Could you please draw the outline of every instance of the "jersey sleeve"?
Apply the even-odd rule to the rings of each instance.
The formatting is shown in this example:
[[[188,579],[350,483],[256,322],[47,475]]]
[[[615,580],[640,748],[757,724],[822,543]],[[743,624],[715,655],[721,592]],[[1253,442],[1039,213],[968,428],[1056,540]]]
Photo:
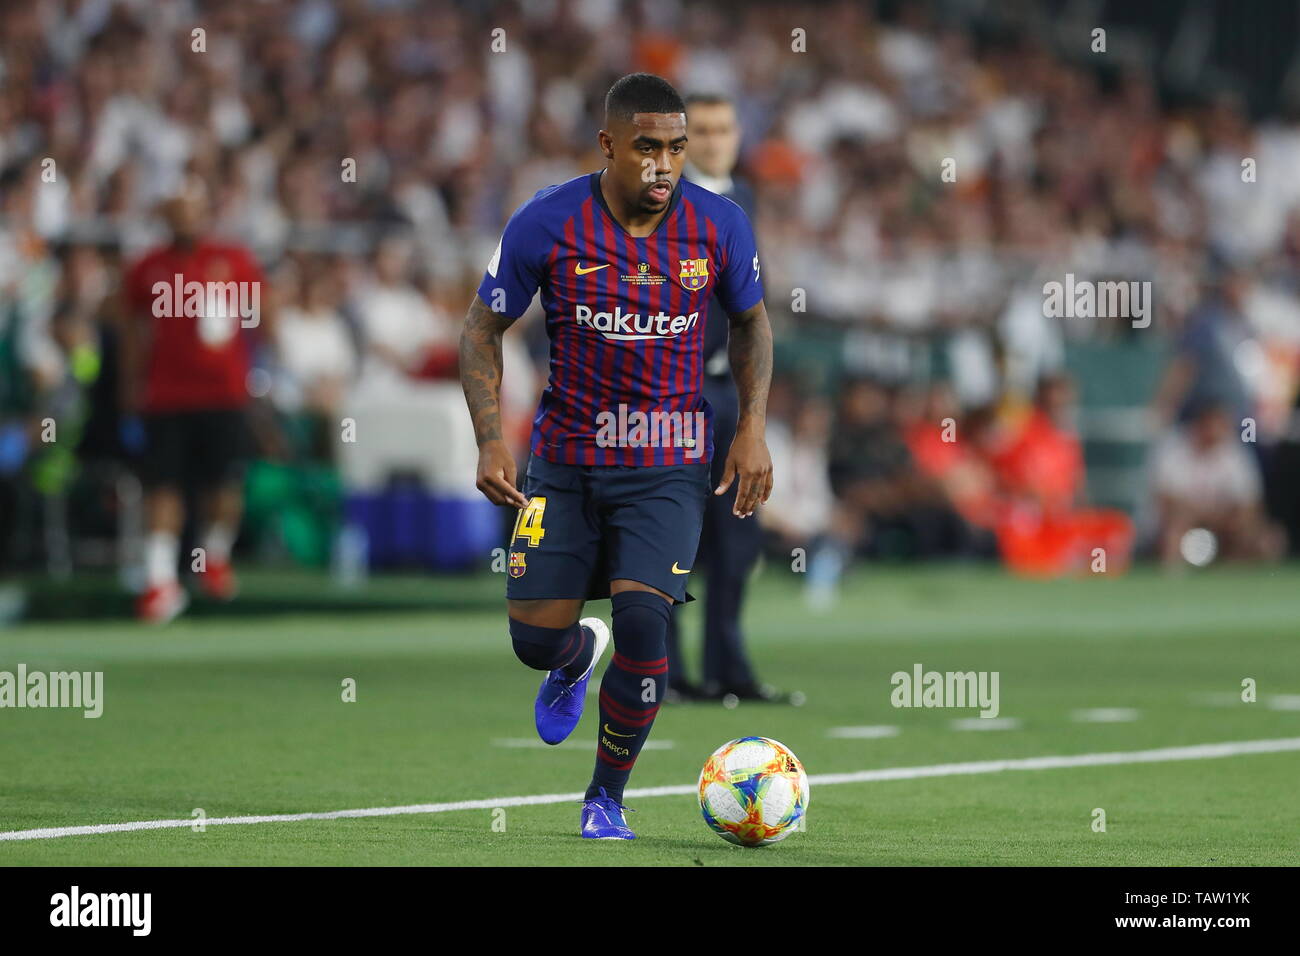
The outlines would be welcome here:
[[[716,297],[725,310],[730,314],[742,312],[756,305],[763,297],[760,266],[754,234],[748,218],[740,208],[732,203],[732,213],[723,241],[725,264],[721,269]]]
[[[532,213],[533,203],[530,201],[516,211],[507,224],[478,289],[478,296],[492,310],[508,318],[517,318],[525,312],[541,285],[544,273],[545,233],[534,224]]]

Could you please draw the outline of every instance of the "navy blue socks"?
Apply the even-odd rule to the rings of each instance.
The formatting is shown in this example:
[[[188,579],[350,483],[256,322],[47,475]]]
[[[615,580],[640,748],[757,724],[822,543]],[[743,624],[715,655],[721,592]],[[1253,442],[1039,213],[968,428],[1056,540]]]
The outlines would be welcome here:
[[[610,797],[621,803],[623,791],[639,753],[648,737],[667,685],[666,637],[671,607],[669,602],[657,594],[641,591],[625,591],[612,596],[614,656],[602,679],[599,698],[601,724],[598,730],[597,757],[593,779],[586,793],[587,800],[597,797],[602,786]]]
[[[524,623],[510,617],[509,626],[513,647],[518,659],[530,668],[549,671],[562,670],[566,677],[577,680],[590,665],[595,646],[594,636],[577,622],[566,628],[547,628]]]

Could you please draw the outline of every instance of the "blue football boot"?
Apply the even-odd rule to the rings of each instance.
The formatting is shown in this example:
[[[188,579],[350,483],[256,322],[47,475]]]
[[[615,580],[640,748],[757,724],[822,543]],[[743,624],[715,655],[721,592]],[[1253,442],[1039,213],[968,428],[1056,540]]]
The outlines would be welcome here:
[[[631,812],[629,808],[624,807],[612,798],[608,797],[604,788],[599,789],[600,796],[584,802],[581,815],[581,837],[589,839],[608,839],[631,840],[637,838],[626,822],[624,816],[625,811]]]
[[[582,618],[580,626],[591,631],[595,641],[591,664],[577,680],[567,679],[561,670],[550,671],[541,684],[535,703],[535,725],[541,739],[548,744],[555,745],[565,740],[578,724],[582,715],[589,680],[610,639],[609,628],[600,618]]]

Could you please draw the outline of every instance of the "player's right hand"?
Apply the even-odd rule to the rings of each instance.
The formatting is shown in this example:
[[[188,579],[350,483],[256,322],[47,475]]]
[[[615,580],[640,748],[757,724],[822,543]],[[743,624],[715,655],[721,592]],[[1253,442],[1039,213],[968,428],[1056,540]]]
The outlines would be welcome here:
[[[477,473],[476,486],[493,504],[522,508],[526,507],[527,499],[516,487],[517,468],[515,460],[503,441],[488,441],[480,447]]]

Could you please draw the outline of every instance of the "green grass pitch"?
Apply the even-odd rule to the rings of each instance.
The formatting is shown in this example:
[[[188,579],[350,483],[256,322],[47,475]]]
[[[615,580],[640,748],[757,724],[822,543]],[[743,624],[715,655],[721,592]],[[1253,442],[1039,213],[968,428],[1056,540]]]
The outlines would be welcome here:
[[[532,737],[532,700],[539,677],[515,661],[505,636],[500,577],[376,582],[372,590],[399,610],[267,613],[258,588],[287,588],[328,602],[332,586],[323,578],[250,576],[243,609],[197,615],[156,631],[128,622],[46,622],[0,631],[0,670],[101,670],[106,704],[99,720],[68,710],[0,710],[0,831],[167,819],[329,811],[575,792],[585,787],[593,763],[594,697],[570,749],[502,745]],[[804,707],[685,705],[663,707],[650,740],[672,746],[642,753],[631,787],[693,784],[708,753],[730,738],[754,733],[778,738],[798,753],[810,775],[1300,737],[1300,568],[1262,571],[1223,569],[1171,579],[1142,568],[1119,580],[1018,581],[989,568],[863,569],[852,575],[839,608],[821,617],[804,611],[796,577],[767,568],[756,578],[746,616],[753,654],[767,680],[807,695]],[[814,865],[818,864],[1295,865],[1300,849],[1300,751],[1226,757],[812,786],[807,831],[759,851],[730,847],[706,829],[693,796],[628,797],[636,842],[586,842],[577,837],[578,805],[571,802],[335,820],[208,826],[0,842],[1,865],[474,865],[515,864]],[[999,671],[1003,729],[962,732],[951,725],[976,711],[894,709],[889,675],[918,663],[933,671]],[[1077,710],[1129,708],[1129,721],[1080,722]],[[835,737],[831,728],[896,726],[893,737]],[[1240,701],[1244,678],[1257,681],[1258,700]],[[356,703],[342,701],[343,679],[356,680]],[[1097,808],[1105,811],[1105,833],[1092,828]]]

